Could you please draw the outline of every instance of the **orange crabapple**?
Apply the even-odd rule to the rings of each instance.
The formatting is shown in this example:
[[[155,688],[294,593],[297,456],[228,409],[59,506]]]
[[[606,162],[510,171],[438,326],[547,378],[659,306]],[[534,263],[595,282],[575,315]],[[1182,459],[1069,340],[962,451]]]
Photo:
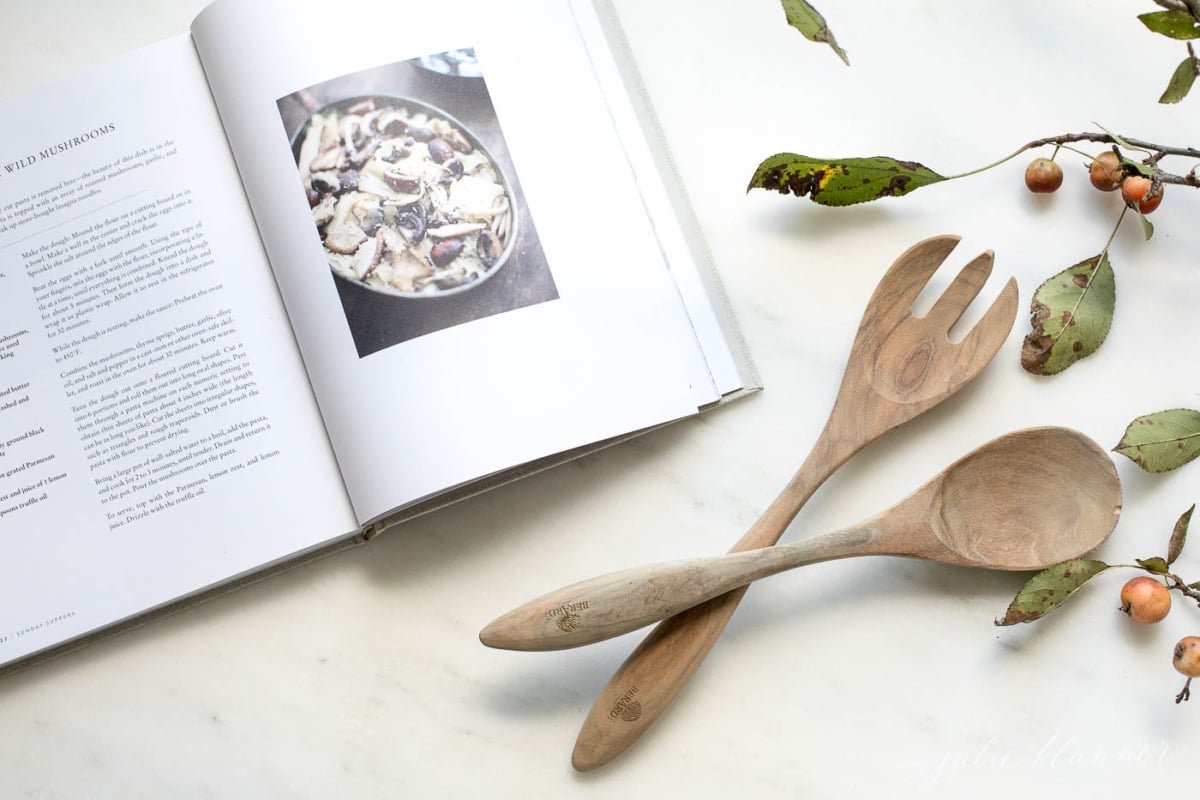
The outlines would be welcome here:
[[[1114,191],[1120,188],[1123,177],[1123,172],[1119,156],[1114,151],[1105,151],[1096,156],[1091,163],[1089,170],[1090,181],[1095,188],[1105,192]]]
[[[1034,159],[1027,167],[1025,173],[1025,182],[1028,189],[1035,193],[1052,193],[1059,189],[1063,181],[1063,171],[1060,165],[1050,159],[1040,157]]]
[[[1126,205],[1132,208],[1136,207],[1142,214],[1148,214],[1154,211],[1162,201],[1163,195],[1163,187],[1161,183],[1141,175],[1133,175],[1125,178],[1121,184],[1121,195]]]
[[[1194,636],[1184,636],[1176,645],[1173,652],[1173,667],[1187,678],[1183,688],[1176,698],[1175,703],[1190,699],[1190,683],[1192,678],[1200,676],[1200,637]]]
[[[1166,617],[1171,607],[1171,599],[1169,591],[1164,584],[1148,576],[1139,576],[1128,581],[1122,588],[1120,593],[1121,603],[1120,609],[1137,622],[1149,624],[1157,623]]]

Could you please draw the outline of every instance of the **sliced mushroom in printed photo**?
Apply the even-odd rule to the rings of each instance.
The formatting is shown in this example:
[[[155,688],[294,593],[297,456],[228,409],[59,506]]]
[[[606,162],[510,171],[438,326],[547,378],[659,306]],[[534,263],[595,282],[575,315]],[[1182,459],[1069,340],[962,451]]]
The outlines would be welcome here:
[[[515,220],[512,195],[508,182],[491,156],[471,133],[445,113],[417,101],[383,97],[363,97],[336,102],[314,113],[301,129],[295,148],[298,169],[330,267],[336,275],[380,292],[410,296],[444,295],[470,289],[501,268],[513,247]]]

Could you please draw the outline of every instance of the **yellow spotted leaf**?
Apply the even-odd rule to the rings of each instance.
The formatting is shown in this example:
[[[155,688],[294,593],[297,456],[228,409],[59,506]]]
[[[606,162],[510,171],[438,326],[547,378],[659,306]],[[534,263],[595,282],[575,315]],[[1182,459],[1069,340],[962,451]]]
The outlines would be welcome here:
[[[779,153],[761,161],[746,190],[758,188],[793,194],[798,197],[807,196],[814,202],[829,206],[842,206],[871,201],[884,197],[902,196],[920,187],[946,180],[943,176],[916,162],[904,161],[885,156],[863,158],[821,159],[790,153]]]

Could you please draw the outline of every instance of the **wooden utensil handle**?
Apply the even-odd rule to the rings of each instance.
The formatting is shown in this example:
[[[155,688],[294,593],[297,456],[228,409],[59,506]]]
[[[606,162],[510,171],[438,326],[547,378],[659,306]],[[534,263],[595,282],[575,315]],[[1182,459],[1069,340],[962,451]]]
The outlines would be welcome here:
[[[632,567],[587,579],[542,595],[493,620],[480,633],[481,642],[490,647],[526,651],[563,649],[585,645],[621,635],[673,616],[756,580],[805,565],[858,555],[879,554],[889,540],[878,525],[862,524],[779,546],[757,548],[714,557],[682,559]]]
[[[1018,297],[1015,280],[1010,280],[983,317],[959,343],[949,342],[948,330],[979,291],[990,272],[993,257],[987,252],[963,268],[925,317],[912,317],[910,306],[959,240],[947,235],[924,240],[903,253],[882,277],[863,314],[834,406],[814,450],[760,523],[751,528],[733,550],[772,546],[816,488],[849,457],[886,432],[922,414],[959,390],[989,363],[1011,331]],[[577,740],[573,762],[581,771],[602,765],[629,746],[667,706],[703,660],[745,593],[744,587],[662,622],[630,657],[601,694]]]
[[[621,635],[670,617],[772,572],[767,562],[785,561],[792,551],[768,548],[712,558],[687,559],[633,567],[588,579],[545,594],[514,609],[492,621],[480,633],[481,642],[490,647],[514,650],[554,650],[580,646]]]
[[[700,665],[732,616],[748,587],[742,587],[660,622],[622,665],[601,692],[579,734],[572,757],[572,764],[578,771],[587,771],[607,763],[630,747],[669,706]]]
[[[606,764],[633,744],[666,710],[703,661],[729,621],[748,588],[743,586],[660,622],[624,662],[599,695],[581,729],[572,756],[573,767],[584,772]],[[805,461],[762,516],[730,550],[736,552],[774,545],[792,520],[816,489],[866,443],[850,444],[852,437],[845,437],[831,427],[832,417]]]

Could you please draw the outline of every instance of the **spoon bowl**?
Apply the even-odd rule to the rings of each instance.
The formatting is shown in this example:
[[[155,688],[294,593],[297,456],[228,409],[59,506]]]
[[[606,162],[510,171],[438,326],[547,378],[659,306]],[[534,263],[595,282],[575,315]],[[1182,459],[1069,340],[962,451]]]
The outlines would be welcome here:
[[[1004,570],[1039,570],[1090,551],[1105,541],[1115,527],[1121,507],[1121,485],[1110,457],[1096,443],[1081,433],[1063,428],[1034,428],[1009,434],[967,454],[923,488],[933,503],[927,518],[930,531],[955,557],[947,562]]]
[[[1122,507],[1121,485],[1111,458],[1098,444],[1077,431],[1057,426],[1022,430],[997,438],[962,457],[898,504],[854,526],[796,542],[707,558],[681,560],[631,568],[577,583],[531,601],[491,622],[479,635],[485,646],[518,650],[554,650],[578,646],[620,635],[673,615],[760,578],[811,563],[864,555],[906,556],[952,564],[1000,570],[1037,570],[1087,553],[1104,543],[1115,527]]]

